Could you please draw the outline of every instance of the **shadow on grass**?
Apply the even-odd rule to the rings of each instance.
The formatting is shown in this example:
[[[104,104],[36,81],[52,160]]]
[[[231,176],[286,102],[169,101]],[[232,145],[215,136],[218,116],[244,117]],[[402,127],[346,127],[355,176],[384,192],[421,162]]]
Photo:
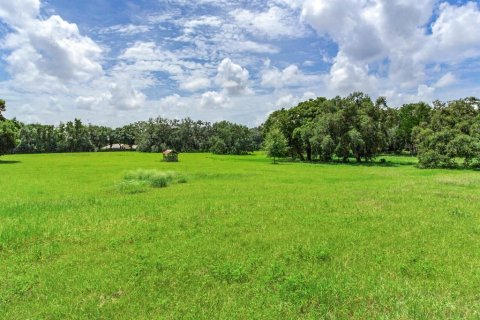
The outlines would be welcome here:
[[[414,166],[418,163],[414,161],[394,161],[390,160],[384,161],[377,161],[379,160],[366,162],[365,161],[359,162],[352,160],[345,162],[339,160],[335,160],[327,162],[317,160],[309,161],[283,159],[276,161],[283,164],[289,164],[298,163],[316,165],[327,165],[336,166],[340,165],[344,166],[367,167],[395,167],[410,166]]]
[[[335,165],[345,165],[349,166],[368,167],[392,167],[411,166],[415,166],[416,162],[411,161],[401,162],[386,161],[386,162],[375,161],[367,162],[360,162],[362,163],[352,161],[348,162],[337,161],[334,161],[330,162],[310,162],[313,164]]]
[[[0,160],[0,165],[5,164],[15,164],[20,163],[20,161],[12,160]]]

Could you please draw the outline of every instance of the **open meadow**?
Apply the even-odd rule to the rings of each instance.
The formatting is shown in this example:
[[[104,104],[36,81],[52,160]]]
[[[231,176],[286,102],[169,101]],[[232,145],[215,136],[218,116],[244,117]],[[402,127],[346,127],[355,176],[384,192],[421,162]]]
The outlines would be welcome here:
[[[161,163],[161,155],[130,152],[2,156],[0,163],[0,319],[354,319],[480,319],[480,172],[471,170],[422,170],[415,167],[415,157],[386,157],[387,164],[317,164],[286,162],[275,165],[261,153],[245,156],[220,156],[209,154],[181,154],[179,163]],[[140,169],[176,172],[183,180],[163,188],[131,184],[123,178],[130,171]]]

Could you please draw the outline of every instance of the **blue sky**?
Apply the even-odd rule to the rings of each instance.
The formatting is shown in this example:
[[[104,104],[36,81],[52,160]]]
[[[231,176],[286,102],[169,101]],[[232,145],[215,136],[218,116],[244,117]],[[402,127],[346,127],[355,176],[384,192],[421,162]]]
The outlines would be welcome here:
[[[281,107],[290,107],[302,100],[318,96],[331,97],[361,90],[375,97],[386,96],[390,105],[395,106],[414,101],[447,100],[480,94],[480,4],[476,1],[397,0],[146,0],[136,1],[102,0],[69,1],[65,0],[17,0],[0,3],[0,97],[7,101],[7,115],[28,122],[57,123],[78,117],[89,122],[114,126],[158,116],[173,118],[189,117],[211,121],[225,119],[253,126],[262,123],[269,113]]]

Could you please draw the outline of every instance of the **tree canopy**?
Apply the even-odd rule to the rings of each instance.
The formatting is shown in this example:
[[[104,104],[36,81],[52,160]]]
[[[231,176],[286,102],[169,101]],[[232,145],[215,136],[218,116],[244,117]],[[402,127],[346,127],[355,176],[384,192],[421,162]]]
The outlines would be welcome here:
[[[0,121],[6,120],[5,119],[3,115],[2,112],[5,112],[6,110],[6,104],[4,100],[0,99]]]

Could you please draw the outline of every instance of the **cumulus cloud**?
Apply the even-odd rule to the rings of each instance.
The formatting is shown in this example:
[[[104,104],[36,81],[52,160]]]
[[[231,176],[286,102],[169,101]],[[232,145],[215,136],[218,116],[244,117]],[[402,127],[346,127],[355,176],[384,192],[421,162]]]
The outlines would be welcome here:
[[[441,3],[439,15],[431,27],[432,33],[428,45],[428,49],[425,55],[427,59],[458,62],[467,58],[476,57],[480,56],[480,5],[476,2],[469,2],[462,6],[453,5],[446,3]]]
[[[303,101],[307,101],[311,99],[313,99],[317,96],[315,93],[307,91],[308,92],[304,92],[302,96],[290,94],[284,95],[277,99],[275,103],[275,107],[278,108],[289,108],[293,107],[299,103]]]
[[[0,4],[0,18],[10,25],[15,27],[19,27],[25,24],[28,24],[38,16],[40,11],[40,0],[17,0],[13,1],[3,1]]]
[[[85,82],[103,73],[103,69],[101,64],[102,50],[93,40],[80,34],[77,25],[63,20],[60,16],[54,15],[44,20],[37,17],[39,13],[39,1],[23,1],[1,2],[0,7],[0,17],[16,30],[5,37],[3,48],[9,51],[5,59],[7,63],[7,70],[18,83],[27,87],[34,87],[40,83],[53,81],[66,82],[74,81]]]
[[[320,77],[317,75],[305,75],[297,66],[293,64],[288,66],[282,70],[275,67],[270,67],[271,61],[267,60],[264,65],[264,68],[261,73],[261,85],[265,87],[269,87],[278,89],[289,86],[307,86],[320,81]]]
[[[341,53],[339,53],[335,59],[334,63],[331,68],[327,83],[332,92],[336,92],[339,94],[347,94],[356,91],[361,91],[370,92],[377,87],[377,79],[369,73],[368,65],[352,63],[346,56]]]
[[[188,106],[188,105],[181,96],[177,94],[174,94],[163,98],[159,100],[158,106],[162,109],[167,109],[184,108]]]
[[[478,3],[471,2],[461,5],[441,3],[438,9],[438,16],[431,25],[431,33],[427,32],[426,27],[430,20],[435,9],[436,1],[432,0],[419,1],[413,0],[392,1],[378,0],[369,1],[355,0],[302,0],[290,4],[301,9],[303,21],[313,27],[317,34],[329,38],[338,45],[339,50],[332,64],[327,82],[328,87],[333,91],[344,93],[354,90],[364,90],[377,93],[382,85],[406,89],[418,87],[426,81],[426,65],[433,63],[458,63],[468,58],[480,56],[480,33],[475,30],[480,30],[480,13]],[[386,64],[387,74],[378,74],[378,64]],[[452,80],[448,77],[439,81],[438,85],[444,85]]]
[[[249,78],[249,71],[239,65],[232,62],[229,58],[225,58],[219,65],[217,70],[216,83],[224,89],[229,95],[233,95],[246,94],[253,92],[248,86]]]
[[[116,20],[112,26],[102,29],[86,24],[81,27],[57,15],[50,15],[55,6],[42,0],[0,1],[0,20],[8,26],[3,28],[5,36],[0,43],[2,64],[11,78],[0,82],[0,94],[19,105],[44,106],[77,105],[76,112],[106,110],[115,122],[116,110],[142,110],[135,113],[139,118],[161,111],[174,118],[181,110],[220,118],[227,115],[238,119],[259,118],[260,114],[245,116],[245,112],[256,113],[259,108],[290,107],[313,96],[313,92],[330,96],[361,90],[373,96],[386,95],[394,105],[421,99],[450,98],[478,90],[478,84],[471,78],[480,57],[480,7],[479,1],[411,0],[296,0],[241,1],[225,0],[176,1],[164,0],[162,11],[136,15],[130,20]],[[102,42],[97,43],[86,32],[95,32]],[[11,115],[18,116],[20,111],[10,108]],[[48,114],[37,112],[42,118]],[[48,97],[56,97],[52,103]],[[126,36],[132,41],[124,42]]]
[[[187,78],[180,84],[180,88],[183,90],[194,92],[199,90],[208,88],[211,84],[211,81],[207,77],[199,76],[194,75]]]
[[[203,108],[222,108],[226,106],[230,101],[229,99],[224,93],[212,91],[209,91],[202,94],[200,102],[200,106]]]
[[[85,110],[97,110],[101,108],[110,108],[116,110],[122,110],[122,111],[138,109],[143,106],[146,100],[146,95],[134,88],[131,83],[127,82],[123,83],[117,82],[119,83],[114,83],[109,86],[108,90],[103,90],[99,92],[94,96],[78,96],[75,101],[77,108]]]

